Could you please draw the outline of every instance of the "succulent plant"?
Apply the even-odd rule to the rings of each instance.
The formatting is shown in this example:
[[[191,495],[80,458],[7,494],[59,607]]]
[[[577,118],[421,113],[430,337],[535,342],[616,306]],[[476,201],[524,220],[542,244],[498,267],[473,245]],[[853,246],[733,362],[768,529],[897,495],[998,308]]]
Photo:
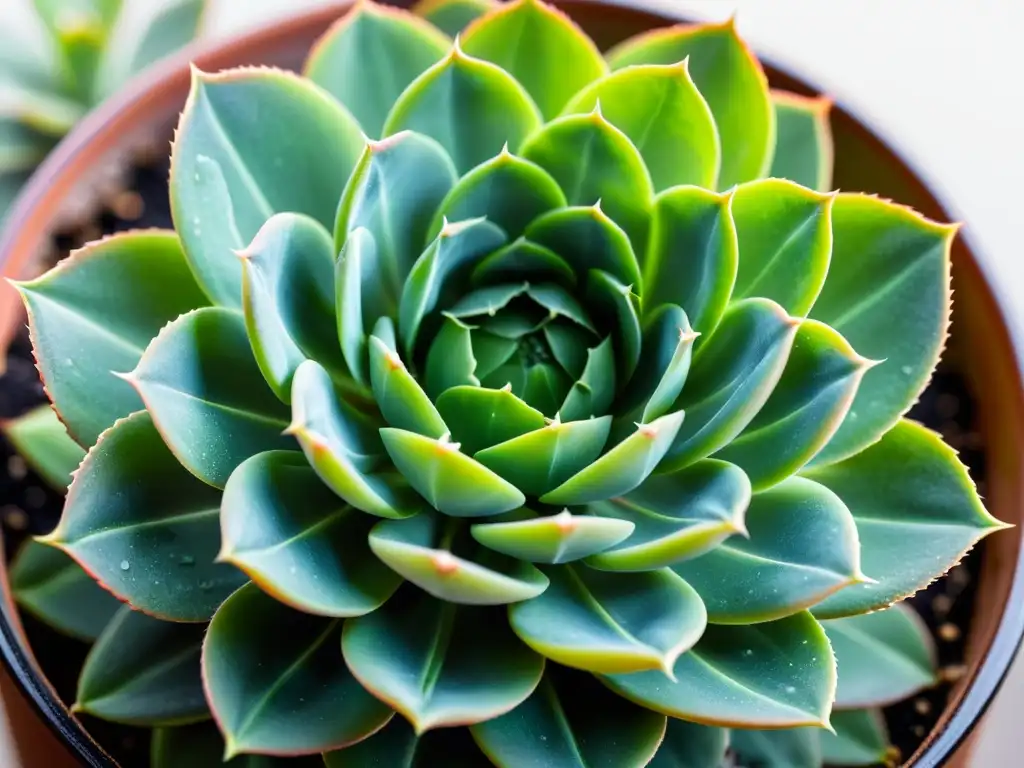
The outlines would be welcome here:
[[[23,15],[32,29],[26,30],[25,24],[10,25],[0,53],[0,222],[28,177],[58,142],[86,113],[143,69],[188,44],[196,35],[206,0],[150,0],[129,4],[119,0],[13,0],[8,14],[25,6]]]
[[[170,191],[176,230],[123,233],[86,246],[44,276],[20,283],[40,371],[57,415],[83,450],[58,528],[24,551],[14,569],[15,590],[28,609],[96,642],[82,672],[76,709],[107,720],[155,727],[153,765],[211,764],[247,753],[335,766],[718,766],[728,745],[752,764],[871,764],[887,747],[877,708],[932,684],[936,673],[926,630],[900,601],[930,583],[999,523],[987,513],[957,455],[930,431],[903,418],[936,367],[950,318],[949,250],[956,230],[875,196],[827,192],[831,164],[826,102],[774,92],[732,23],[657,29],[603,53],[566,15],[538,0],[504,4],[432,2],[422,12],[442,24],[457,40],[413,13],[361,1],[322,37],[301,75],[258,67],[195,76],[173,145]],[[68,617],[75,603],[112,618],[103,628]],[[57,582],[88,590],[87,574],[108,592],[70,600]]]

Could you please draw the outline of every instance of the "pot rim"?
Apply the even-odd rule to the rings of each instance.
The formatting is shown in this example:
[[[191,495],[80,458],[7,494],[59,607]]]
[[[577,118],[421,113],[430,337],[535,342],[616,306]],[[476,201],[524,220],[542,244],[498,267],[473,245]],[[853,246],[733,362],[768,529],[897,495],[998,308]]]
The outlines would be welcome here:
[[[114,115],[139,107],[146,98],[174,80],[194,62],[201,68],[213,70],[229,66],[219,60],[238,60],[246,51],[261,50],[276,41],[283,41],[314,25],[325,28],[353,3],[337,2],[283,18],[230,38],[196,42],[147,71],[87,115],[42,162],[12,207],[0,237],[0,269],[5,276],[21,273],[32,254],[30,248],[17,248],[22,228],[13,226],[15,221],[26,221],[45,200],[54,178],[87,153]],[[944,764],[971,734],[997,693],[1024,638],[1024,547],[1020,548],[1007,601],[986,654],[963,696],[947,705],[947,719],[914,762],[914,768],[933,768]],[[23,645],[20,622],[9,595],[0,601],[0,658],[16,684],[51,729],[84,764],[98,768],[118,768],[115,763],[67,711]],[[1007,289],[999,280],[993,264],[981,255],[968,228],[958,236],[970,252],[970,263],[976,266],[1009,341],[1009,350],[1018,382],[1024,377],[1024,330],[1011,321],[1003,308],[1011,304]],[[894,148],[895,142],[860,111],[844,108],[844,99],[829,95],[835,106],[883,146],[935,200],[950,221],[957,219],[948,191]],[[560,5],[601,5],[640,12],[668,23],[690,22],[681,12],[667,8],[657,0],[553,0]],[[823,92],[812,78],[775,63],[770,56],[757,56],[764,66],[818,93]],[[14,316],[0,307],[0,323],[11,323]],[[5,577],[0,588],[6,594],[9,586]],[[7,568],[0,562],[0,576]]]

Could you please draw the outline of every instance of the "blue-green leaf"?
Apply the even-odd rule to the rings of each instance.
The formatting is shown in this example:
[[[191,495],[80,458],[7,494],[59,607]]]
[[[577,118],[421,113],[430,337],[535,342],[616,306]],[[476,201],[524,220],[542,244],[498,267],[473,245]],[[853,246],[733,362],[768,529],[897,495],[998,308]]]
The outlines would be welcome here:
[[[573,515],[567,509],[556,515],[540,516],[523,507],[493,522],[471,525],[471,533],[474,539],[491,549],[519,559],[534,562],[559,564],[578,560],[613,546],[629,536],[635,526],[629,521],[583,515]]]
[[[440,413],[453,424],[452,439],[460,444],[463,453],[474,456],[483,450],[544,427],[546,422],[544,415],[507,390],[498,390],[469,386],[459,386],[448,390],[438,398],[437,407]]]
[[[437,438],[449,432],[448,428],[427,394],[408,370],[397,352],[389,347],[376,333],[370,337],[370,374],[374,398],[385,420],[389,425]],[[382,318],[386,323],[390,323],[389,318]]]
[[[776,118],[776,143],[770,177],[789,179],[809,188],[824,192],[831,186],[834,158],[834,149],[829,117],[833,101],[825,97],[808,97],[784,91],[772,90],[771,96]]]
[[[13,448],[25,461],[28,466],[37,473],[55,490],[64,491],[71,482],[73,474],[85,456],[85,451],[69,436],[66,428],[49,404],[39,406],[12,420],[0,423],[0,429]]]

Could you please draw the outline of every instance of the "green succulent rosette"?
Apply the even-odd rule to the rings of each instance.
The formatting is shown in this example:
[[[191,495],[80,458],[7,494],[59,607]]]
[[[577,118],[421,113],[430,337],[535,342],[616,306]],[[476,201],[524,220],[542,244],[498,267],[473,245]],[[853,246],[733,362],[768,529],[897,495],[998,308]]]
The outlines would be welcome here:
[[[934,653],[918,618],[898,603],[943,573],[985,534],[998,529],[952,450],[930,431],[902,418],[929,380],[944,342],[950,314],[949,246],[956,230],[874,196],[827,192],[832,152],[822,102],[774,92],[731,24],[668,28],[639,36],[604,54],[569,18],[538,0],[430,3],[421,15],[361,2],[323,36],[301,76],[264,68],[196,74],[174,143],[170,190],[176,230],[124,233],[88,246],[44,276],[21,284],[38,361],[56,412],[85,454],[57,530],[23,552],[13,580],[22,603],[41,616],[68,616],[64,579],[86,591],[90,577],[124,603],[97,637],[80,682],[77,709],[108,720],[156,727],[153,765],[216,764],[224,756],[260,755],[339,766],[717,766],[727,748],[767,765],[871,764],[887,749],[878,708],[935,682]]]

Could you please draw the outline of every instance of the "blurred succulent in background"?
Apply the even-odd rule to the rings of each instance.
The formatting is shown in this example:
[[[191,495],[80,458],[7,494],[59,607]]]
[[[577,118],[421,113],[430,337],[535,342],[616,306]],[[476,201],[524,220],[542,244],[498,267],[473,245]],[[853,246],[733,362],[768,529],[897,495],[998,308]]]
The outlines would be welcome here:
[[[886,753],[878,707],[932,684],[935,664],[926,631],[898,602],[928,584],[999,523],[986,512],[956,454],[927,429],[902,418],[932,376],[950,321],[949,227],[874,196],[827,193],[831,163],[826,102],[770,92],[763,71],[730,24],[667,28],[633,38],[605,55],[565,15],[538,0],[495,5],[431,1],[420,16],[363,1],[330,30],[311,53],[303,76],[257,67],[196,76],[173,146],[170,191],[176,231],[124,233],[87,246],[41,278],[21,283],[40,371],[57,414],[83,450],[58,529],[22,551],[11,578],[23,606],[71,633],[98,638],[80,678],[77,710],[113,721],[155,727],[153,765],[210,764],[245,752],[346,765],[718,766],[727,748],[768,766],[793,753],[805,764],[872,764]],[[106,626],[77,616],[90,599]],[[19,443],[31,460],[40,422]]]

